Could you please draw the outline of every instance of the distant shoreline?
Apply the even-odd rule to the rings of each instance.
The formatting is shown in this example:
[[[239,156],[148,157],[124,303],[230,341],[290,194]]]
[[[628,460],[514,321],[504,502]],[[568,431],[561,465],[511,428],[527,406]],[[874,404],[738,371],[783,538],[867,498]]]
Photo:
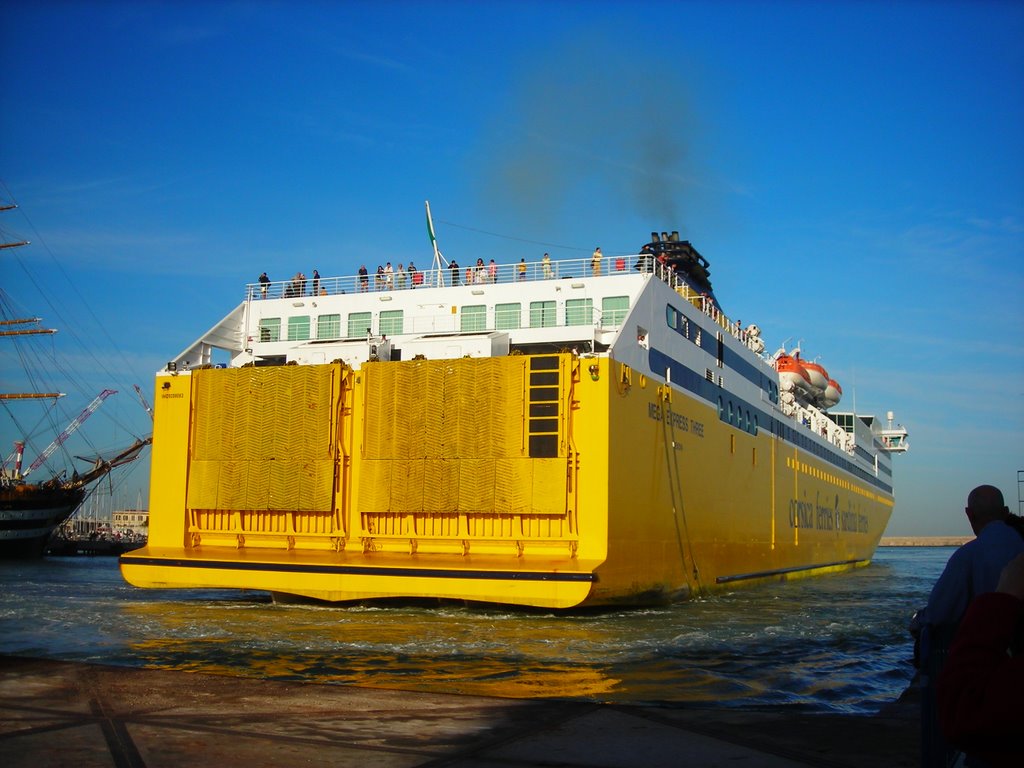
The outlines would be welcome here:
[[[960,546],[975,538],[972,536],[894,536],[890,537],[882,537],[879,543],[880,547],[943,546]]]

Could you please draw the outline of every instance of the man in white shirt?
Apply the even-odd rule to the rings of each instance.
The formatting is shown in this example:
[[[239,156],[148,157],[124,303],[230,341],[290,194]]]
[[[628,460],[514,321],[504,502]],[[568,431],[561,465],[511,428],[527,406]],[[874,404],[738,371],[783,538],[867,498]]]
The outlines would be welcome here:
[[[966,513],[977,538],[959,548],[950,558],[943,572],[932,589],[927,606],[920,617],[920,623],[934,626],[958,624],[971,600],[977,595],[995,590],[1003,567],[1020,553],[1024,553],[1024,537],[1009,524],[1010,514],[999,489],[989,485],[983,485],[974,489],[968,497]]]

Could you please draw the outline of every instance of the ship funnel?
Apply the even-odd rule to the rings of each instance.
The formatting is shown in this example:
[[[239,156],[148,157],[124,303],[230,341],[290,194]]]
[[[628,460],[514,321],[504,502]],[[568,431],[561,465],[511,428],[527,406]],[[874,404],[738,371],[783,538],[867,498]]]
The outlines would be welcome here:
[[[662,230],[661,237],[664,242],[669,242],[669,237],[667,232],[663,231]]]
[[[651,232],[651,242],[655,243],[660,242],[659,236],[657,232],[655,231],[656,232]]]
[[[679,237],[679,232],[677,231],[672,231],[670,239],[673,242],[679,242],[680,238]]]

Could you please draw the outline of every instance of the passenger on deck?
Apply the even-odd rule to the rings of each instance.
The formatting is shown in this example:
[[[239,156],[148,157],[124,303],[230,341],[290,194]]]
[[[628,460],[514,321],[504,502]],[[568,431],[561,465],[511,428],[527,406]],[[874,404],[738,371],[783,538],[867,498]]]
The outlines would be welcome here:
[[[459,266],[455,260],[453,259],[449,264],[448,268],[450,273],[450,286],[457,286],[459,283]]]
[[[358,271],[359,281],[359,291],[364,292],[368,291],[368,271],[365,265],[361,265]]]
[[[266,299],[268,295],[268,291],[270,282],[271,282],[266,272],[265,271],[261,273],[258,279],[259,284],[260,282],[261,298]]]
[[[602,253],[600,247],[596,247],[592,255],[591,266],[593,276],[599,276],[601,272]]]
[[[548,253],[544,253],[542,260],[542,271],[544,279],[550,279],[553,275],[550,257]]]
[[[525,280],[527,272],[527,266],[524,258],[522,258],[518,266],[518,278],[520,281]]]
[[[497,283],[498,267],[494,259],[491,259],[488,266],[488,271],[489,281],[493,284]]]

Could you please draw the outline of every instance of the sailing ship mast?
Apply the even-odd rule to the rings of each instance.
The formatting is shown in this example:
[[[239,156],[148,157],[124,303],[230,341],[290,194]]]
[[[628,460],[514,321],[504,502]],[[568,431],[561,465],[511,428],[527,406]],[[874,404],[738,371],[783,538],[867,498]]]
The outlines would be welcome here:
[[[0,469],[0,557],[41,557],[54,531],[70,517],[87,496],[90,484],[105,476],[114,468],[135,460],[143,449],[151,443],[152,437],[136,439],[133,444],[110,458],[94,457],[91,467],[82,472],[74,470],[69,478],[66,471],[58,472],[48,479],[38,482],[26,482],[26,477],[41,467],[115,390],[105,388],[46,448],[23,474],[21,470],[26,440],[16,440],[14,453],[4,461]],[[52,335],[57,329],[43,328],[39,317],[13,317],[6,294],[0,291],[2,315],[0,322],[0,337]],[[1,402],[24,400],[58,399],[65,396],[59,392],[23,392],[19,393],[0,393]],[[0,242],[0,249],[15,248],[29,244],[27,240],[17,240],[10,242]],[[0,212],[12,210],[16,205],[2,204]]]
[[[51,335],[56,333],[56,329],[37,327],[23,327],[30,325],[38,326],[43,320],[38,317],[31,318],[16,318],[0,320],[0,337],[5,337],[35,335]],[[0,400],[41,399],[55,399],[64,396],[64,393],[0,393]],[[24,246],[29,244],[29,240],[10,242],[0,242],[0,250]],[[0,213],[18,208],[13,204],[1,204]]]

